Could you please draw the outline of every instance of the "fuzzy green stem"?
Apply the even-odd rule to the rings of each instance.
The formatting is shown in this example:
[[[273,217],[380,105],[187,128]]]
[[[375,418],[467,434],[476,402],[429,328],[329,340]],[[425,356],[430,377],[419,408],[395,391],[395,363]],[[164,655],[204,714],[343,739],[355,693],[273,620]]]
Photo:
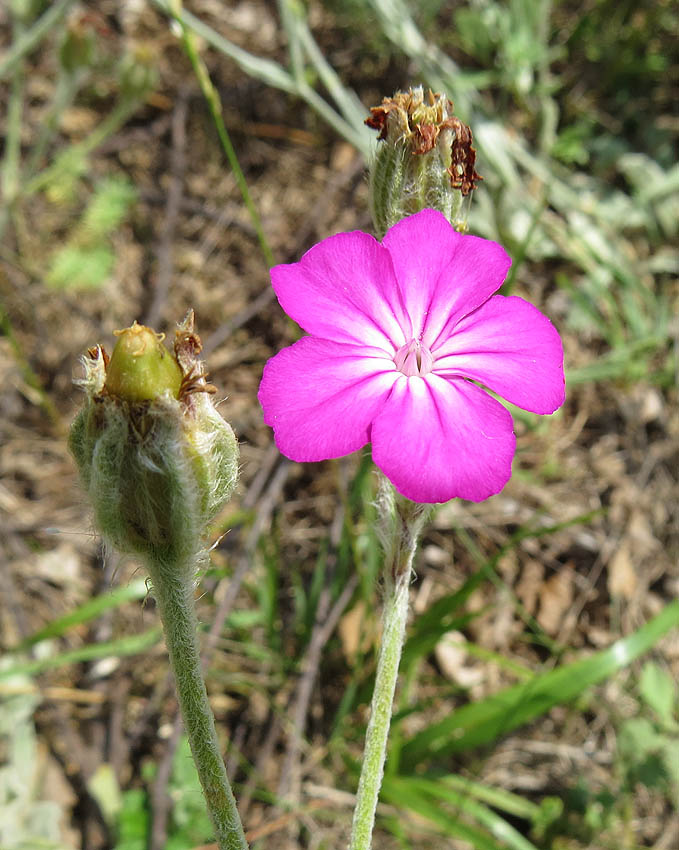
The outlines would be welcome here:
[[[409,608],[409,589],[413,560],[422,527],[428,515],[428,508],[396,497],[390,484],[383,480],[377,506],[381,516],[382,541],[385,552],[385,598],[383,612],[383,628],[369,722],[367,728],[363,762],[358,787],[349,850],[370,850],[376,811],[386,758],[387,743],[399,666],[402,651]]]
[[[386,750],[396,684],[409,606],[409,578],[406,574],[391,586],[384,604],[382,641],[371,708],[371,713],[366,735],[365,749],[353,820],[350,850],[367,850],[371,847],[373,826],[386,757]]]
[[[248,847],[217,739],[214,718],[210,708],[201,668],[193,594],[192,572],[182,565],[155,562],[148,565],[165,634],[166,643],[175,679],[180,708],[193,756],[214,828],[218,847],[222,850],[244,850]]]

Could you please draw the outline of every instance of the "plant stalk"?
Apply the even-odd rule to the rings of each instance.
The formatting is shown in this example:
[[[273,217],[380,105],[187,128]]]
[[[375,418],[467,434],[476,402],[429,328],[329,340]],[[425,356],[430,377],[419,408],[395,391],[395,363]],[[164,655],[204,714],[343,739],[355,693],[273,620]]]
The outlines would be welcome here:
[[[40,42],[57,24],[76,0],[57,0],[48,7],[46,12],[35,22],[31,28],[23,32],[20,37],[14,40],[11,46],[4,54],[0,63],[0,80],[12,71],[20,60],[37,46]]]
[[[396,496],[392,486],[386,479],[382,479],[378,501],[382,542],[385,553],[385,596],[383,612],[383,628],[370,715],[353,819],[349,850],[370,850],[376,811],[386,758],[387,743],[399,666],[404,640],[409,607],[409,589],[413,561],[422,527],[429,513],[428,506],[419,505]]]
[[[181,713],[215,833],[219,850],[247,850],[248,846],[238,812],[236,802],[227,776],[216,733],[214,718],[209,704],[202,672],[197,635],[197,620],[194,606],[192,572],[186,570],[185,566],[163,563],[148,563],[148,567],[164,630],[166,643],[175,680]]]
[[[182,9],[180,0],[170,0],[169,11],[182,31],[182,43],[190,61],[216,128],[221,145],[228,160],[254,227],[262,253],[269,268],[276,263],[264,231],[261,219],[252,199],[247,182],[224,122],[220,97],[212,82],[206,66],[199,54],[195,42],[195,37],[182,18]]]

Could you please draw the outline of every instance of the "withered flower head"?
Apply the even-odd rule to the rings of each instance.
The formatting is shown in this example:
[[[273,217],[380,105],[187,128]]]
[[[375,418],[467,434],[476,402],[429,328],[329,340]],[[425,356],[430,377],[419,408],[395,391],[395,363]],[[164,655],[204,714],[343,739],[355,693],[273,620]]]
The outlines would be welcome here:
[[[417,87],[406,92],[397,92],[392,98],[385,98],[380,106],[373,107],[366,123],[379,131],[379,141],[369,167],[370,192],[369,201],[377,238],[382,238],[388,229],[402,219],[427,208],[440,211],[458,231],[466,232],[468,210],[473,189],[481,178],[475,170],[476,153],[472,145],[471,129],[453,114],[453,103],[446,97]]]
[[[450,159],[447,167],[451,188],[458,190],[466,197],[476,186],[476,181],[483,179],[475,170],[476,151],[472,146],[472,130],[453,114],[453,104],[448,98],[429,89],[426,96],[421,86],[406,92],[397,92],[392,98],[384,98],[381,105],[370,109],[371,114],[364,123],[379,131],[379,139],[394,144],[405,145],[412,155],[423,156],[438,148],[444,159]]]

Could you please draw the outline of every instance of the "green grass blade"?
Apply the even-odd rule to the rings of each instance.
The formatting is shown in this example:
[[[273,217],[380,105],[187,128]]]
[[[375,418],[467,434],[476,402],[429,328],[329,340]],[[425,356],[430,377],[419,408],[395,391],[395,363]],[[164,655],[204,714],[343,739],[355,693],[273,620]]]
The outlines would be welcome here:
[[[80,142],[64,149],[56,158],[53,163],[30,179],[22,189],[22,194],[25,199],[42,190],[52,182],[67,175],[78,174],[85,169],[87,157],[101,144],[123,126],[140,105],[142,99],[130,93],[130,95],[123,95],[109,114]]]
[[[180,26],[188,28],[206,42],[234,61],[249,76],[275,88],[292,93],[296,93],[295,82],[285,69],[279,64],[271,60],[261,58],[249,53],[222,36],[189,11],[183,8],[177,9],[174,0],[153,0],[154,4],[167,14],[177,20]]]
[[[364,156],[368,156],[372,141],[364,129],[349,123],[324,100],[305,80],[297,81],[278,63],[255,56],[230,42],[189,12],[183,9],[175,13],[171,9],[171,3],[166,0],[154,0],[154,3],[166,13],[172,16],[183,26],[200,37],[237,63],[242,70],[249,76],[275,88],[300,97],[314,110],[340,135],[362,152]]]
[[[441,830],[446,837],[459,838],[470,843],[478,850],[499,850],[496,840],[486,832],[464,823],[456,815],[444,810],[439,801],[433,800],[424,794],[418,789],[416,780],[396,780],[386,776],[382,786],[380,797],[382,801],[390,803],[400,810],[406,808],[429,821]]]
[[[471,108],[479,98],[479,93],[472,88],[464,86],[465,73],[453,60],[435,45],[430,43],[420,32],[410,13],[411,6],[399,0],[370,0],[370,5],[373,9],[382,30],[389,40],[409,57],[420,69],[424,78],[434,91],[441,91],[454,100],[458,113],[468,119]]]
[[[296,5],[291,3],[286,0],[278,0],[278,6],[282,25],[287,34],[289,59],[293,78],[298,86],[304,80],[305,68],[302,46],[299,37],[295,24],[295,20],[298,16],[298,9]]]
[[[23,640],[13,651],[22,651],[44,640],[61,636],[72,627],[88,622],[96,618],[106,611],[118,607],[126,602],[142,599],[147,595],[148,591],[146,580],[140,579],[132,582],[125,586],[114,589],[89,600],[71,612],[53,621],[43,628]]]
[[[438,610],[444,611],[441,621],[435,627],[428,629],[416,626],[416,632],[409,637],[403,651],[402,669],[407,670],[421,658],[432,652],[445,634],[451,631],[458,631],[467,627],[474,619],[487,611],[487,608],[472,612],[463,612],[456,616],[452,616],[452,613],[459,604],[458,591],[440,599],[435,603]],[[476,586],[481,583],[474,580],[479,576],[485,577],[480,571],[467,580],[461,591]],[[444,609],[443,603],[447,603]]]
[[[368,146],[373,135],[364,124],[364,120],[367,115],[367,110],[353,90],[344,86],[339,76],[326,59],[310,31],[304,8],[295,0],[281,0],[280,5],[283,20],[290,38],[296,43],[301,44],[320,79],[332,98],[347,123],[354,127],[357,134],[365,137],[365,144]]]
[[[461,793],[463,793],[506,813],[530,821],[538,817],[542,810],[540,806],[519,795],[500,788],[495,788],[467,778],[451,774],[438,778],[437,781],[442,782]]]
[[[4,152],[0,175],[0,182],[5,205],[11,206],[18,195],[21,181],[21,140],[22,118],[24,106],[24,85],[25,81],[23,63],[16,63],[11,80],[5,127]],[[19,41],[24,31],[24,24],[20,15],[14,13],[12,30],[15,41]]]
[[[444,719],[414,736],[402,749],[401,762],[405,771],[411,771],[423,760],[447,755],[487,744],[518,727],[542,715],[555,705],[573,700],[589,687],[606,679],[654,646],[661,637],[674,627],[679,626],[679,600],[666,605],[663,611],[633,634],[616,642],[610,647],[587,658],[536,676],[533,680],[509,688],[482,701],[464,706]]]
[[[579,368],[567,370],[566,378],[568,387],[584,383],[622,379],[633,381],[645,377],[648,373],[648,360],[657,352],[670,346],[669,332],[667,336],[652,335],[638,340],[631,344],[620,346],[589,364]]]
[[[433,801],[439,811],[458,822],[458,813],[466,816],[490,832],[494,839],[512,850],[536,850],[535,845],[528,841],[512,826],[498,814],[463,791],[459,791],[438,780],[422,778],[410,778],[390,780],[395,786],[395,793],[400,796],[401,804],[409,807],[412,794],[421,794]],[[454,811],[450,812],[443,808],[442,803],[454,807]]]
[[[223,119],[221,101],[218,93],[213,85],[206,66],[198,52],[195,42],[195,36],[182,17],[183,13],[179,0],[172,0],[167,9],[181,30],[183,47],[190,61],[216,128],[219,139],[235,178],[254,227],[262,253],[269,268],[276,263],[264,231],[261,219],[250,194],[249,188]]]
[[[439,599],[415,620],[403,651],[402,666],[405,670],[418,659],[432,651],[439,640],[447,631],[463,629],[469,621],[484,612],[467,613],[460,610],[471,595],[486,579],[496,580],[495,567],[504,554],[519,545],[523,540],[531,538],[538,539],[575,525],[586,524],[591,521],[598,512],[589,512],[561,523],[536,528],[524,527],[515,532],[510,539],[491,559],[482,561],[480,569],[473,573],[458,590]],[[518,675],[525,675],[525,671],[517,670]]]
[[[142,653],[158,642],[162,636],[161,628],[152,628],[140,634],[128,636],[112,641],[104,643],[87,645],[76,650],[67,651],[51,657],[28,661],[19,662],[5,669],[0,670],[0,680],[8,679],[16,675],[36,675],[43,672],[72,664],[95,660],[107,657],[122,657]]]
[[[70,6],[74,5],[75,0],[58,0],[52,3],[42,16],[26,31],[18,38],[0,61],[0,79],[4,78],[24,56],[31,52],[52,29],[66,13]]]

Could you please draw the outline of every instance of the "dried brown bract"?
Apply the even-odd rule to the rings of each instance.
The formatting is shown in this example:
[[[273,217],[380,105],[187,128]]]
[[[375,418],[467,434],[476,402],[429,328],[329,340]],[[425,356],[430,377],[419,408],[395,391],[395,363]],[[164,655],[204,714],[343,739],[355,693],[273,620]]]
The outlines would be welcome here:
[[[452,161],[449,170],[451,178],[451,186],[459,189],[464,197],[476,188],[476,181],[484,179],[475,170],[476,152],[472,145],[472,133],[470,127],[454,117],[452,121],[455,134],[451,153]]]
[[[476,181],[483,179],[475,170],[476,152],[472,146],[472,130],[453,114],[453,103],[446,97],[430,90],[425,94],[423,88],[419,87],[405,92],[397,92],[393,97],[385,98],[380,106],[372,107],[370,116],[364,121],[367,125],[379,131],[379,139],[406,145],[412,154],[420,156],[427,154],[438,146],[450,162],[448,170],[451,187],[460,191],[464,197],[476,187]]]

